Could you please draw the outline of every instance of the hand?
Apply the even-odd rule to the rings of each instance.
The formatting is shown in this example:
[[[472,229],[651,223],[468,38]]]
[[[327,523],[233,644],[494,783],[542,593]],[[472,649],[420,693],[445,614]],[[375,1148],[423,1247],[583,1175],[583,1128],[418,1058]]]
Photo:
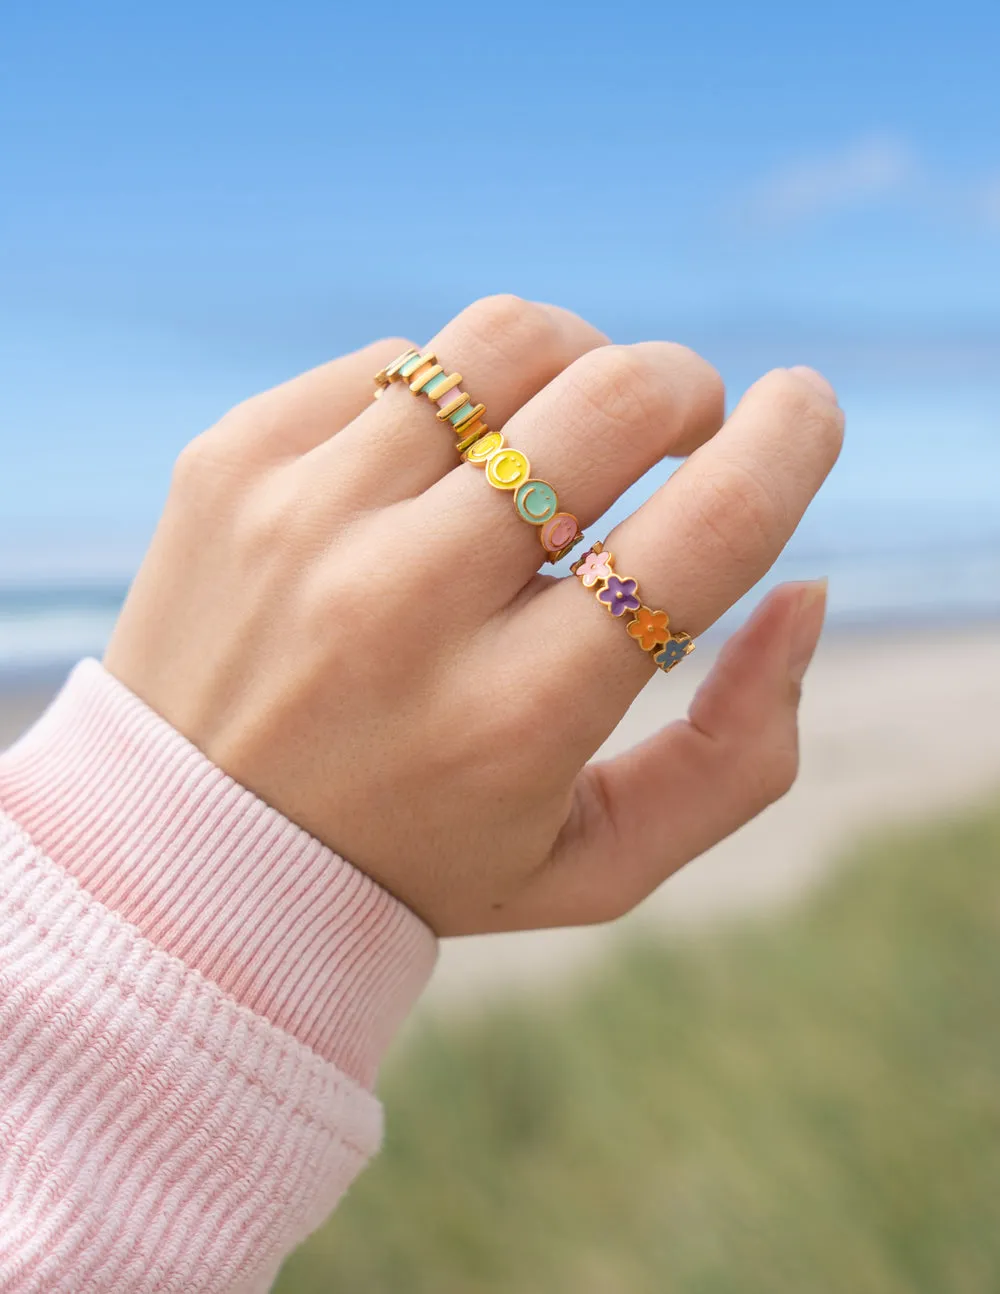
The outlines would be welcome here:
[[[340,359],[240,405],[182,452],[162,521],[108,647],[106,667],[241,783],[364,870],[444,934],[603,921],[627,911],[677,868],[740,825],[787,789],[795,777],[797,691],[823,622],[823,588],[801,584],[777,589],[723,652],[684,722],[673,724],[636,749],[607,763],[587,764],[655,670],[650,659],[577,580],[541,576],[538,535],[473,465],[457,462],[453,440],[428,403],[396,385],[373,403],[371,375],[406,346],[397,338]],[[811,370],[775,371],[750,388],[724,426],[722,381],[707,363],[681,346],[655,342],[616,347],[580,318],[558,309],[500,296],[475,303],[430,343],[475,398],[586,528],[663,455],[692,455],[679,471],[606,539],[619,571],[636,577],[646,604],[667,609],[673,627],[700,634],[767,571],[839,454],[844,420],[828,385]]]

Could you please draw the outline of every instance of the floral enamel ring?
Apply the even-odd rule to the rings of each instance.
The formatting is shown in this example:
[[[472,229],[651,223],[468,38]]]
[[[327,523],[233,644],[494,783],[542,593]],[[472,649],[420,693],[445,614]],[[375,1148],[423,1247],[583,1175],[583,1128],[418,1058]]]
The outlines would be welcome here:
[[[667,673],[695,648],[695,644],[690,635],[682,632],[672,633],[666,611],[655,611],[644,605],[638,591],[638,582],[633,578],[615,573],[613,555],[597,542],[571,568],[584,587],[594,592],[597,599],[614,618],[622,620],[628,633],[643,651],[650,652],[657,667]]]

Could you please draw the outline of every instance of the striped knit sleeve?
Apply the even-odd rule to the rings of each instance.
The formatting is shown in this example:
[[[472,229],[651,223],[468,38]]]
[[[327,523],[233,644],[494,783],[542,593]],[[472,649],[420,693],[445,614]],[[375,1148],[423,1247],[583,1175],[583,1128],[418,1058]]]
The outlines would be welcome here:
[[[322,1221],[380,1143],[382,1110],[371,1092],[380,1056],[429,977],[436,953],[434,937],[418,919],[372,881],[239,786],[91,660],[79,666],[46,715],[0,761],[0,1288],[10,1294],[141,1294],[267,1291],[284,1256]]]

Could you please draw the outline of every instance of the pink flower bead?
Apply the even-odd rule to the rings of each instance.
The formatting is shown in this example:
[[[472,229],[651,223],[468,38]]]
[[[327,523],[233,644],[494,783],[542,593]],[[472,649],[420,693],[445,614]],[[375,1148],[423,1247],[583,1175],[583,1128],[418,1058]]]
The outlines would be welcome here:
[[[593,589],[599,582],[609,580],[612,575],[609,553],[605,552],[599,553],[589,552],[583,559],[576,573],[585,587]]]

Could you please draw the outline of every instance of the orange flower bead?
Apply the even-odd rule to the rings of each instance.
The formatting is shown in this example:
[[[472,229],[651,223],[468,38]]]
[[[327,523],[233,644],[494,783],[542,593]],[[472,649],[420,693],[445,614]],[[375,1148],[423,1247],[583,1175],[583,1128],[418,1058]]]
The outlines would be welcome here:
[[[670,637],[668,613],[661,611],[654,611],[643,605],[635,613],[635,617],[627,626],[628,633],[636,639],[644,651],[649,651],[659,645],[666,643]]]

